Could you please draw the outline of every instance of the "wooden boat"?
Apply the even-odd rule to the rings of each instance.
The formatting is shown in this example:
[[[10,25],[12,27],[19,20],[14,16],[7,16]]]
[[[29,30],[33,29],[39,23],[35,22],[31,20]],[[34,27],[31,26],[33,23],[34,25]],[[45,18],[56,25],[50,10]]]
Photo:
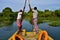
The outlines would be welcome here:
[[[16,35],[19,39],[20,37],[20,40],[39,40],[39,36],[40,32],[44,31],[42,30],[40,30],[40,31],[37,35],[36,32],[26,32],[26,30],[24,28],[21,33],[18,35],[17,34],[18,30],[7,40],[16,40],[15,37]],[[49,35],[47,40],[55,40],[53,39],[52,39]]]

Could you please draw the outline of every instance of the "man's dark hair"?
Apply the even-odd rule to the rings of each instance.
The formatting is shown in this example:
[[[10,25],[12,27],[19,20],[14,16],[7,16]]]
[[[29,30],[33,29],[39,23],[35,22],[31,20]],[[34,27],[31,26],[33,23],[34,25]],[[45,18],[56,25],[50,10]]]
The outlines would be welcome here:
[[[21,10],[18,12],[22,12],[22,8]]]
[[[37,10],[37,7],[34,7],[34,10]]]

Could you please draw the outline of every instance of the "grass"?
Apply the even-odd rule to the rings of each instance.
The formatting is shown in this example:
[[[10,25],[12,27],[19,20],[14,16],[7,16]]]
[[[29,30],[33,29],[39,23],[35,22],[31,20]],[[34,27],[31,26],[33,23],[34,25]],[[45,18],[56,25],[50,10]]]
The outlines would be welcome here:
[[[49,24],[51,26],[56,26],[54,27],[60,26],[60,21],[55,21]]]
[[[38,17],[38,24],[46,22],[51,23],[48,25],[53,26],[60,26],[60,18],[58,17]],[[11,23],[11,21],[9,19],[11,18],[7,19],[9,18],[5,19],[7,18],[0,18],[0,26],[4,25],[4,24],[7,25]],[[24,19],[27,21],[29,21],[32,25],[32,21],[30,17],[28,16],[27,15]],[[4,23],[3,24],[3,19],[4,19]]]
[[[60,26],[60,18],[58,17],[38,17],[38,24],[46,22],[51,23],[47,25],[58,27],[56,26]],[[31,24],[31,19],[29,17],[25,17],[25,19],[29,21]]]
[[[47,25],[58,27],[56,26],[60,26],[60,18],[56,17],[48,17],[46,18],[41,19],[44,21],[42,22],[46,22],[51,23]]]

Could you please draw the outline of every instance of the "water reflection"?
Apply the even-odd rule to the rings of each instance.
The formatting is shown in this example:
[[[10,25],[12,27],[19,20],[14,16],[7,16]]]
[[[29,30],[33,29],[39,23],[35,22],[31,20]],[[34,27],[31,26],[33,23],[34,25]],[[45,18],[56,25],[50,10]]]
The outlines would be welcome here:
[[[15,22],[13,24],[8,26],[9,27],[4,27],[0,28],[0,40],[7,40],[17,29]]]
[[[59,39],[60,35],[60,30],[59,32],[60,28],[60,27],[53,27],[48,25],[48,23],[41,23],[43,24],[39,24],[39,27],[42,29],[46,30],[51,37],[55,39],[53,40],[59,40],[60,38]]]
[[[8,39],[18,28],[16,24],[16,22],[13,23],[13,24],[6,27],[4,27],[0,28],[0,40],[8,40]],[[60,27],[53,27],[48,25],[48,23],[41,23],[43,24],[38,24],[40,29],[42,29],[47,30],[48,34],[52,37],[55,39],[53,40],[59,40],[60,38],[59,39],[60,35]],[[23,23],[23,27],[21,28],[26,29],[26,31],[32,31],[32,25],[27,21],[23,20],[22,25]]]

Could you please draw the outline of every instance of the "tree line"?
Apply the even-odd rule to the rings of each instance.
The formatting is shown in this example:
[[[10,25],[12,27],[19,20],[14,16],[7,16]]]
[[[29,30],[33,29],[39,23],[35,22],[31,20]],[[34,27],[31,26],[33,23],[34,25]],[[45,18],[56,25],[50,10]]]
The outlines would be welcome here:
[[[52,11],[47,9],[43,11],[38,10],[38,17],[60,17],[60,9]],[[16,19],[17,15],[18,12],[13,12],[11,8],[7,7],[4,9],[3,8],[2,14],[0,11],[0,17],[6,17],[2,19],[11,19],[9,20],[14,19]],[[25,12],[24,16],[28,15],[27,16],[31,15],[29,10],[27,13]]]
[[[3,9],[1,13],[0,11],[0,25],[2,22],[7,23],[8,23],[12,21],[12,22],[15,21],[16,21],[17,16],[18,12],[13,12],[11,8],[7,7]],[[43,11],[39,10],[37,10],[38,12],[38,18],[43,17],[60,17],[60,9],[55,10],[53,11],[47,9]],[[28,18],[26,17],[31,18],[31,14],[30,11],[24,13],[24,18]]]

